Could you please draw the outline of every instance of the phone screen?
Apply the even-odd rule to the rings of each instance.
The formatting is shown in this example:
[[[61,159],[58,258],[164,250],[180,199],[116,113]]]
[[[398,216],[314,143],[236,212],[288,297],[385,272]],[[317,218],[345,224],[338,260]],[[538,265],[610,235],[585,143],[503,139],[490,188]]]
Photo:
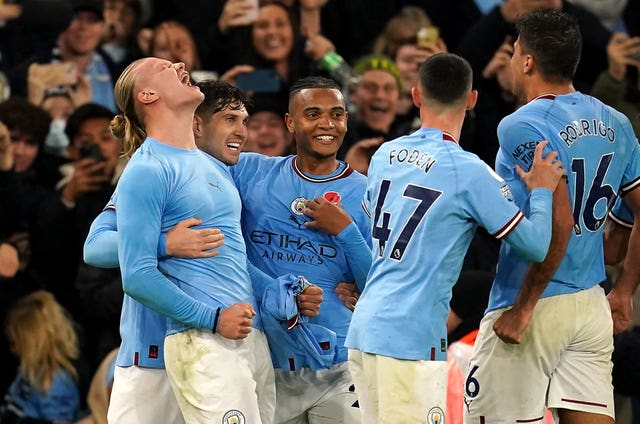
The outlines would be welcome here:
[[[437,42],[439,38],[439,28],[433,26],[431,27],[424,27],[420,29],[417,33],[417,43],[420,45],[425,45],[432,44]]]
[[[259,69],[252,72],[240,74],[236,78],[237,86],[245,92],[268,93],[276,92],[280,90],[280,79],[276,71],[272,69]]]

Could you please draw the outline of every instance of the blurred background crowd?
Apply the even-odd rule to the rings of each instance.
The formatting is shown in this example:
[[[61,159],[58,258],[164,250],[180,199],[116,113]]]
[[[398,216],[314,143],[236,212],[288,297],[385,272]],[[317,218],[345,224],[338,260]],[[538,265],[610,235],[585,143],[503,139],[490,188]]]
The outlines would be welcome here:
[[[79,396],[73,416],[86,422],[107,422],[101,411],[107,395],[111,360],[119,342],[118,323],[123,294],[119,269],[97,269],[82,262],[82,246],[92,221],[106,204],[127,161],[119,156],[121,143],[110,134],[109,123],[116,112],[112,86],[123,69],[134,60],[147,55],[185,63],[193,80],[222,79],[242,88],[252,96],[246,149],[273,156],[294,154],[292,139],[284,124],[289,84],[306,75],[329,75],[341,84],[350,115],[347,134],[338,157],[366,175],[370,157],[381,143],[416,130],[420,120],[409,96],[420,64],[428,57],[442,51],[455,52],[470,61],[479,98],[476,108],[468,113],[459,143],[492,166],[498,146],[496,124],[521,104],[511,93],[510,62],[515,37],[514,18],[528,10],[548,8],[563,10],[576,16],[583,33],[583,56],[574,80],[577,91],[592,94],[627,115],[640,135],[640,0],[211,0],[0,0],[0,317],[5,326],[0,339],[0,397],[13,385],[39,382],[51,389],[52,379],[32,377],[21,382],[20,375],[44,362],[74,375]],[[487,301],[499,244],[482,231],[477,232],[452,299],[454,322],[450,323],[450,343],[457,340],[476,327]],[[622,336],[614,375],[617,391],[634,399],[639,395],[636,359],[638,339],[634,328]],[[51,308],[50,301],[61,305],[65,315],[59,318],[27,319]],[[40,337],[45,339],[33,353],[27,345]],[[67,334],[57,342],[50,333]]]

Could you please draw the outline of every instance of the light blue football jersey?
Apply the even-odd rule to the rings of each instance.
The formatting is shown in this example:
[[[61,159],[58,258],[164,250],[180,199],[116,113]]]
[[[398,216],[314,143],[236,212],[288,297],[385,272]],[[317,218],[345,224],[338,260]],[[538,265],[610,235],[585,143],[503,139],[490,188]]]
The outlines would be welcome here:
[[[567,171],[568,186],[575,224],[564,258],[541,297],[570,293],[590,288],[605,279],[602,237],[603,225],[612,202],[618,192],[624,194],[640,185],[640,161],[638,144],[629,121],[624,115],[590,96],[577,92],[565,95],[544,95],[533,100],[502,120],[498,128],[500,147],[496,160],[496,170],[507,182],[512,189],[514,201],[526,213],[528,206],[527,190],[512,169],[516,163],[526,170],[530,168],[535,147],[542,139],[550,141],[545,151],[555,150]],[[512,249],[503,243],[500,253],[496,277],[491,291],[488,310],[505,307],[513,304],[529,264],[513,253]]]
[[[242,224],[249,260],[268,275],[275,277],[289,273],[306,277],[309,281],[323,289],[323,302],[318,316],[309,319],[308,323],[321,325],[335,332],[337,336],[337,347],[336,362],[343,362],[348,358],[344,342],[352,313],[338,297],[334,287],[341,281],[355,281],[354,270],[358,265],[353,263],[354,257],[347,255],[345,247],[338,238],[304,226],[308,219],[302,212],[305,200],[322,197],[334,203],[340,203],[356,224],[361,234],[367,234],[369,220],[362,207],[366,178],[341,162],[333,174],[326,176],[307,175],[297,167],[296,156],[282,157],[269,157],[253,153],[242,153],[238,164],[230,169],[241,196],[243,205]],[[293,343],[293,339],[283,338],[282,343]],[[368,268],[369,250],[365,245],[367,264]]]
[[[164,340],[166,333],[166,317],[147,307],[125,294],[121,311],[120,327],[121,343],[116,360],[116,364],[121,367],[136,366],[151,368],[165,368],[164,361]],[[94,219],[85,242],[84,251],[84,259],[89,265],[100,267],[118,267],[117,236],[117,222],[115,204],[117,193],[115,192],[104,210]]]
[[[257,306],[246,265],[246,253],[238,219],[241,209],[240,199],[227,168],[220,162],[198,150],[179,149],[147,138],[128,164],[118,184],[114,196],[117,211],[118,253],[125,291],[132,299],[124,298],[121,328],[134,329],[145,328],[146,311],[141,311],[130,301],[134,299],[169,317],[167,325],[168,335],[189,328],[211,328],[217,311],[238,302],[247,302]],[[194,228],[219,228],[225,235],[225,241],[217,256],[210,258],[185,259],[174,257],[158,258],[157,245],[161,235],[181,221],[191,217],[201,218],[204,223]],[[260,329],[259,317],[255,317],[253,326]],[[119,354],[118,365],[124,364]]]
[[[370,353],[411,360],[446,360],[447,339],[446,326],[452,287],[457,279],[467,250],[478,223],[499,239],[506,237],[523,222],[523,214],[512,201],[509,188],[502,179],[474,154],[464,151],[452,136],[437,129],[422,128],[414,133],[383,144],[374,155],[369,167],[367,188],[364,203],[372,218],[370,232],[373,244],[373,261],[365,288],[354,312],[346,343],[348,347]],[[546,253],[550,236],[550,213],[545,213],[540,225],[526,225],[531,245],[536,245],[535,231],[544,226],[539,244],[543,247],[542,254]],[[531,194],[540,198],[543,209],[551,205],[550,190],[538,189]]]

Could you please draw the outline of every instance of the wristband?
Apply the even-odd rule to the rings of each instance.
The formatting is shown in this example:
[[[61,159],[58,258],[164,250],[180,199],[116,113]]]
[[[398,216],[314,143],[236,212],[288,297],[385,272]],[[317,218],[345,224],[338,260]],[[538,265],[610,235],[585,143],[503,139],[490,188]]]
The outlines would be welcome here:
[[[217,308],[216,313],[213,324],[212,329],[212,333],[215,334],[217,330],[218,323],[220,314],[221,312],[221,308]]]

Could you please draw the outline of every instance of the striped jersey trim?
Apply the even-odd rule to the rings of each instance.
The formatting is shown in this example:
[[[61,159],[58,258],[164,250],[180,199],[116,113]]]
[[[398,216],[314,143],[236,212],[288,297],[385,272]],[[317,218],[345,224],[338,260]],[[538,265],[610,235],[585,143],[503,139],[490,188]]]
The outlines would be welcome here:
[[[524,214],[519,210],[510,221],[504,226],[499,230],[492,235],[497,239],[501,239],[507,236],[517,225],[524,218]]]
[[[625,185],[620,188],[620,191],[623,195],[631,191],[639,186],[640,186],[640,177],[636,178],[636,179]]]
[[[353,169],[346,163],[345,169],[337,175],[327,178],[318,177],[314,177],[307,175],[301,170],[299,168],[297,162],[297,156],[292,159],[292,166],[295,172],[302,178],[307,181],[315,183],[323,183],[333,181],[347,177],[353,173]]]
[[[538,99],[551,100],[555,100],[556,96],[555,94],[543,94],[539,96],[538,96],[531,100],[531,101],[540,100]]]
[[[516,420],[516,423],[530,423],[541,422],[544,420],[544,416],[540,416],[542,417],[538,417],[530,419],[520,419]]]
[[[608,215],[609,218],[617,224],[630,229],[633,227],[633,222],[631,222],[624,220],[620,217],[616,215],[611,211],[610,211]]]
[[[370,218],[371,218],[371,214],[366,205],[365,201],[363,200],[361,203],[361,205],[366,215]]]
[[[592,406],[603,408],[607,408],[609,406],[606,404],[587,401],[577,400],[575,399],[561,398],[561,401],[564,402],[583,405]]]

